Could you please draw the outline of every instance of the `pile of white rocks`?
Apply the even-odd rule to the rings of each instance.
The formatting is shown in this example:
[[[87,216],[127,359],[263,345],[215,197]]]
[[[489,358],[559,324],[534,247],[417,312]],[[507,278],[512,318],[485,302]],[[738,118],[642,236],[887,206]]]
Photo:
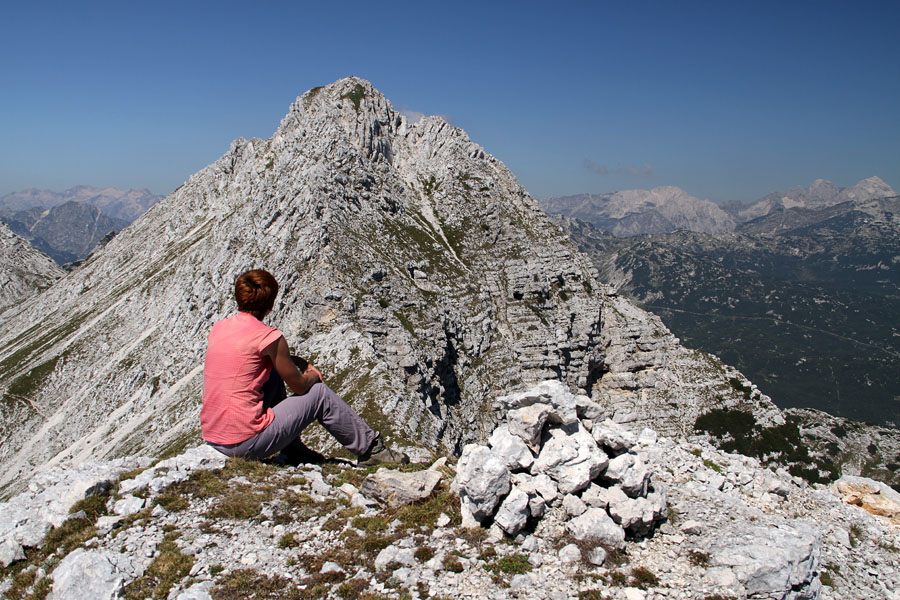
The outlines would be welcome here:
[[[666,493],[660,486],[653,484],[649,468],[637,450],[639,437],[651,442],[656,441],[656,434],[648,429],[637,436],[610,420],[603,420],[603,409],[587,397],[573,395],[560,381],[545,381],[529,391],[497,399],[506,411],[506,422],[496,427],[487,445],[469,444],[463,449],[455,481],[461,500],[464,525],[495,527],[510,536],[516,536],[527,527],[532,528],[551,509],[559,507],[564,510],[566,531],[576,540],[607,548],[623,548],[626,537],[645,537],[666,514]]]

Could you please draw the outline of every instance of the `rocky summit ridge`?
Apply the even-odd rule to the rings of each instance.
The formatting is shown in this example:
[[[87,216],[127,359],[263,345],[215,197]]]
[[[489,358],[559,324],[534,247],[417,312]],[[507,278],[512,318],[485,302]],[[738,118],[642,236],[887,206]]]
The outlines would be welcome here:
[[[0,221],[0,314],[8,307],[19,303],[49,286],[66,273],[55,264],[49,256],[35,249],[23,238],[12,231]]]
[[[652,424],[663,433],[688,431],[699,414],[712,405],[745,406],[766,422],[778,422],[782,416],[764,395],[735,392],[727,380],[743,376],[709,356],[683,349],[658,319],[611,292],[595,278],[591,264],[544,215],[504,165],[459,130],[432,116],[410,125],[368,81],[350,78],[307,92],[294,103],[271,139],[236,140],[222,158],[200,171],[55,286],[6,314],[0,325],[0,430],[8,441],[0,450],[0,482],[8,492],[19,490],[35,467],[159,451],[196,441],[205,335],[213,322],[235,311],[230,290],[235,276],[248,268],[265,267],[276,275],[283,288],[269,322],[325,371],[326,380],[390,438],[459,453],[464,443],[485,438],[497,416],[489,399],[518,386],[554,377],[604,403],[616,421]]]
[[[602,408],[584,396],[574,396],[556,379],[496,400],[510,411],[485,444],[467,444],[457,464],[444,457],[402,467],[361,469],[340,461],[292,467],[229,459],[204,445],[160,461],[131,457],[44,472],[8,503],[0,503],[0,590],[9,598],[164,598],[194,600],[249,597],[275,599],[341,598],[606,599],[612,600],[703,599],[780,600],[866,598],[896,599],[900,573],[900,494],[870,479],[847,477],[830,486],[811,486],[781,470],[769,471],[753,458],[722,452],[700,439],[691,442],[663,437],[646,428],[638,433],[602,417]]]

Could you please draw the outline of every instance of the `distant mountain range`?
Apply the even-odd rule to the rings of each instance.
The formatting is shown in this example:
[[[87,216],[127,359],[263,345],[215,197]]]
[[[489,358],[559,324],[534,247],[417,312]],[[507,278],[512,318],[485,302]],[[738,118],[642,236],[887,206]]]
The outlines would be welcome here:
[[[797,187],[775,192],[748,204],[734,202],[721,205],[692,196],[678,187],[661,187],[650,190],[629,190],[606,194],[588,194],[546,198],[538,202],[547,213],[576,218],[619,237],[668,233],[683,230],[705,233],[718,233],[743,230],[745,224],[770,215],[781,215],[786,211],[792,211],[791,216],[810,210],[825,208],[851,201],[861,202],[872,199],[895,196],[896,192],[879,177],[870,177],[849,188],[840,188],[827,181],[819,179],[807,188]],[[752,225],[751,229],[760,233],[760,226]],[[776,229],[775,220],[767,225]]]
[[[843,191],[823,182],[768,196],[749,207],[768,205],[768,213],[738,225],[737,231],[712,234],[688,231],[620,238],[577,219],[561,219],[563,227],[582,250],[590,254],[602,278],[658,315],[686,344],[706,350],[737,366],[782,407],[812,407],[857,420],[900,424],[900,240],[900,198],[867,199],[869,195],[894,192],[875,177]],[[744,209],[744,217],[757,213]]]
[[[14,212],[37,207],[50,208],[70,202],[76,202],[94,206],[110,217],[131,223],[162,198],[162,196],[152,194],[147,188],[125,189],[84,185],[79,185],[61,192],[54,192],[49,190],[29,189],[4,195],[0,199],[0,211]]]
[[[101,241],[122,230],[161,198],[144,189],[134,189],[128,190],[81,185],[59,193],[46,190],[31,189],[6,195],[0,198],[0,219],[14,232],[48,255],[59,264],[63,265],[86,258]]]
[[[678,187],[667,186],[648,190],[629,190],[606,194],[585,194],[573,196],[546,198],[538,202],[546,212],[580,219],[603,231],[607,231],[621,237],[645,234],[665,233],[685,229],[710,233],[734,230],[736,223],[735,218],[713,202],[694,197]]]

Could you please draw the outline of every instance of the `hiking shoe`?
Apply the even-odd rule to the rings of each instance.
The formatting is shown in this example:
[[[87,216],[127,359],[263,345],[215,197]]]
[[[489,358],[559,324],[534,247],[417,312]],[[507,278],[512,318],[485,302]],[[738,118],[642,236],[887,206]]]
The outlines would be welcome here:
[[[409,464],[409,457],[404,453],[389,449],[384,444],[380,432],[376,432],[376,436],[369,450],[364,453],[359,455],[357,463],[358,466],[371,466],[390,463]]]

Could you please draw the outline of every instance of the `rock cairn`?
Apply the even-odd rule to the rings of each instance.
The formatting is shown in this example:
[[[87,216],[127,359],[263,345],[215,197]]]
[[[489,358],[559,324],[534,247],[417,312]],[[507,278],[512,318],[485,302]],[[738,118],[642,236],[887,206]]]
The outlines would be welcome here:
[[[544,517],[548,510],[557,508],[565,513],[565,530],[576,541],[610,549],[623,548],[626,537],[645,537],[666,514],[666,493],[652,483],[650,470],[636,449],[639,437],[610,420],[603,420],[603,409],[585,396],[574,396],[560,381],[544,381],[529,391],[497,399],[506,411],[506,421],[494,429],[487,445],[471,444],[465,446],[458,464],[456,483],[460,497],[464,526],[493,526],[512,537]],[[656,433],[645,429],[640,437],[655,441]]]

